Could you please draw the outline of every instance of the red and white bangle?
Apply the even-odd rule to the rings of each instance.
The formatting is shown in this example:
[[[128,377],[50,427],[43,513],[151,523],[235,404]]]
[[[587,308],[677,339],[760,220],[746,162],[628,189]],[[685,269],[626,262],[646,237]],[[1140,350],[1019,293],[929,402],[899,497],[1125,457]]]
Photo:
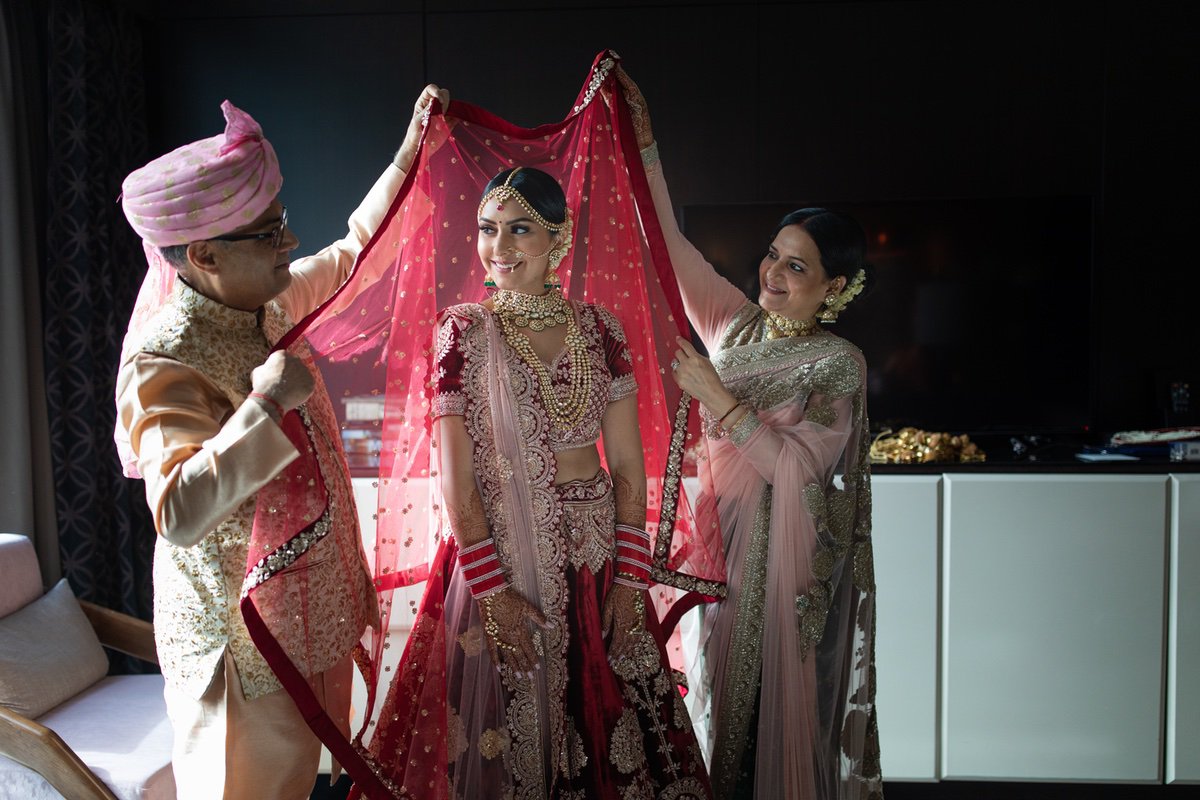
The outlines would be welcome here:
[[[616,541],[616,554],[615,565],[617,572],[613,582],[637,589],[647,589],[651,573],[652,557],[649,535],[646,531],[622,524],[618,524],[615,529]]]
[[[468,587],[474,598],[478,600],[488,597],[508,587],[510,583],[497,555],[494,539],[489,537],[481,541],[461,550],[458,555]]]

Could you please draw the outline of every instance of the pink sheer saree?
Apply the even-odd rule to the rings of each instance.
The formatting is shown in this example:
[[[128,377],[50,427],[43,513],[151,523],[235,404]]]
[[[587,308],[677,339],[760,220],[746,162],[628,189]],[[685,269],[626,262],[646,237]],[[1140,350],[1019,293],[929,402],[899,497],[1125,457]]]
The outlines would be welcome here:
[[[711,705],[712,774],[719,796],[742,796],[744,771],[753,774],[754,798],[869,798],[880,789],[873,695],[874,586],[870,542],[870,487],[864,392],[865,364],[854,346],[830,334],[770,341],[760,339],[761,311],[749,303],[734,319],[713,360],[729,390],[758,410],[754,419],[708,447],[730,578],[726,602],[705,611],[703,653]],[[843,488],[835,486],[834,471],[841,468]]]
[[[706,608],[702,634],[702,669],[693,676],[693,688],[706,693],[693,707],[706,708],[713,785],[716,796],[821,800],[867,800],[881,795],[874,699],[874,585],[871,549],[869,443],[865,397],[865,362],[856,346],[832,334],[768,340],[762,310],[722,277],[682,235],[669,216],[671,203],[659,164],[649,168],[649,183],[687,312],[728,389],[756,412],[724,439],[707,441],[706,455],[714,485],[699,498],[696,516],[701,529],[718,519],[724,542],[728,579],[726,600]]]
[[[291,332],[282,345],[311,347],[337,398],[379,404],[383,413],[367,429],[380,443],[374,572],[384,614],[383,628],[370,634],[360,665],[368,687],[366,721],[352,743],[325,740],[365,797],[443,797],[452,794],[449,767],[462,734],[481,734],[498,749],[510,745],[497,727],[464,732],[447,708],[470,694],[485,705],[500,678],[493,668],[453,673],[446,671],[453,649],[483,644],[459,642],[456,615],[470,612],[449,599],[462,589],[454,544],[441,509],[436,446],[429,419],[438,310],[484,299],[483,271],[475,252],[476,210],[483,186],[501,167],[533,165],[560,179],[575,223],[574,245],[559,270],[567,297],[603,306],[620,320],[633,355],[649,489],[648,526],[653,534],[667,505],[659,541],[655,596],[662,612],[713,599],[723,590],[724,565],[719,530],[697,528],[680,488],[680,455],[696,432],[687,419],[687,400],[664,374],[684,319],[623,97],[614,77],[615,55],[599,54],[570,114],[560,123],[520,129],[478,108],[457,101],[443,114],[430,114],[418,156],[396,200],[341,291]],[[488,376],[492,435],[499,452],[518,469],[511,479],[491,470],[497,461],[479,467],[500,490],[500,506],[511,530],[536,531],[543,510],[538,487],[520,476],[534,473],[521,432],[513,424],[523,414],[503,373]],[[415,623],[397,676],[384,663],[393,613],[410,614]],[[427,580],[422,604],[393,608],[394,591]],[[536,563],[518,561],[510,564],[527,587],[545,580]],[[294,500],[284,509],[295,525],[316,511]],[[486,785],[487,757],[455,771],[475,769],[477,786]],[[559,752],[570,744],[543,730],[537,737]],[[429,658],[415,651],[425,648],[448,655]],[[419,656],[423,669],[405,671]]]

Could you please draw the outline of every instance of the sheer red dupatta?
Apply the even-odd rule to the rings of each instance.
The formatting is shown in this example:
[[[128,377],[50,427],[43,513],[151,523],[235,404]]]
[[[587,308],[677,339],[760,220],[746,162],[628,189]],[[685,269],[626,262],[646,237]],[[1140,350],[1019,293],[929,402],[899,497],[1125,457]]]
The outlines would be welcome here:
[[[655,577],[660,608],[672,626],[683,610],[722,592],[724,561],[719,530],[698,531],[682,483],[685,453],[698,431],[688,414],[689,403],[666,373],[678,334],[686,335],[686,320],[650,195],[629,115],[614,73],[617,57],[609,51],[598,54],[570,114],[562,121],[529,129],[516,127],[478,107],[455,101],[445,113],[431,113],[412,172],[343,289],[283,339],[281,346],[310,348],[330,384],[334,398],[368,398],[382,407],[382,418],[367,427],[381,442],[374,552],[376,585],[382,601],[383,633],[370,633],[363,663],[368,689],[366,720],[354,743],[333,751],[366,796],[390,797],[399,789],[363,755],[379,690],[392,677],[386,659],[390,627],[406,628],[418,614],[415,597],[396,592],[435,577],[449,529],[443,520],[437,471],[437,446],[429,420],[431,372],[437,311],[450,305],[484,300],[484,272],[476,253],[477,205],[485,183],[502,168],[531,165],[554,175],[564,188],[574,223],[574,244],[559,270],[566,296],[604,306],[620,319],[633,353],[649,488],[648,524],[652,533],[659,529]],[[426,601],[441,589],[430,585]],[[306,504],[293,497],[297,512]]]

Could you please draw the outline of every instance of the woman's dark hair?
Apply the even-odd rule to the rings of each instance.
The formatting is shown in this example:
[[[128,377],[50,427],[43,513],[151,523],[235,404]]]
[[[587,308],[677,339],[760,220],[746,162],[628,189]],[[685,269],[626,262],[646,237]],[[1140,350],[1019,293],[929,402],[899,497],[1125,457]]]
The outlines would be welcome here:
[[[509,185],[520,193],[534,209],[547,220],[556,224],[565,223],[567,216],[567,208],[565,195],[562,188],[556,180],[548,174],[538,169],[530,167],[522,167],[501,171],[489,181],[484,190],[483,195],[504,184],[514,169],[519,169]]]
[[[860,268],[864,270],[864,293],[869,290],[873,281],[873,267],[866,262],[867,242],[865,232],[859,223],[850,214],[821,208],[802,208],[784,216],[771,235],[772,241],[784,227],[799,225],[810,235],[819,250],[822,264],[829,279],[842,275],[849,281],[853,280]]]

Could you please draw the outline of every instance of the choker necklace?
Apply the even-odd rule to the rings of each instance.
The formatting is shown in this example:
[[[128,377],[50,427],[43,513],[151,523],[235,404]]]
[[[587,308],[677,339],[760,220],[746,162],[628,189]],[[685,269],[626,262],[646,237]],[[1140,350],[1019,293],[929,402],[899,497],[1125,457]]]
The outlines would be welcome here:
[[[509,290],[499,290],[493,296],[493,307],[497,314],[508,317],[516,327],[528,327],[534,331],[539,331],[562,324],[567,324],[572,315],[570,307],[558,288],[553,288],[542,295],[531,295]]]
[[[580,331],[571,307],[556,287],[543,295],[528,295],[503,289],[493,296],[493,309],[499,319],[503,335],[513,349],[535,374],[542,402],[553,426],[560,430],[570,430],[582,420],[589,406],[592,378],[588,362],[588,345]],[[553,365],[547,366],[537,354],[528,338],[520,329],[525,327],[538,331],[564,323],[567,327],[565,347],[568,353],[570,382],[565,400],[560,398],[553,381]]]
[[[766,310],[765,317],[767,339],[791,338],[811,335],[820,329],[815,319],[803,320],[794,320]]]

